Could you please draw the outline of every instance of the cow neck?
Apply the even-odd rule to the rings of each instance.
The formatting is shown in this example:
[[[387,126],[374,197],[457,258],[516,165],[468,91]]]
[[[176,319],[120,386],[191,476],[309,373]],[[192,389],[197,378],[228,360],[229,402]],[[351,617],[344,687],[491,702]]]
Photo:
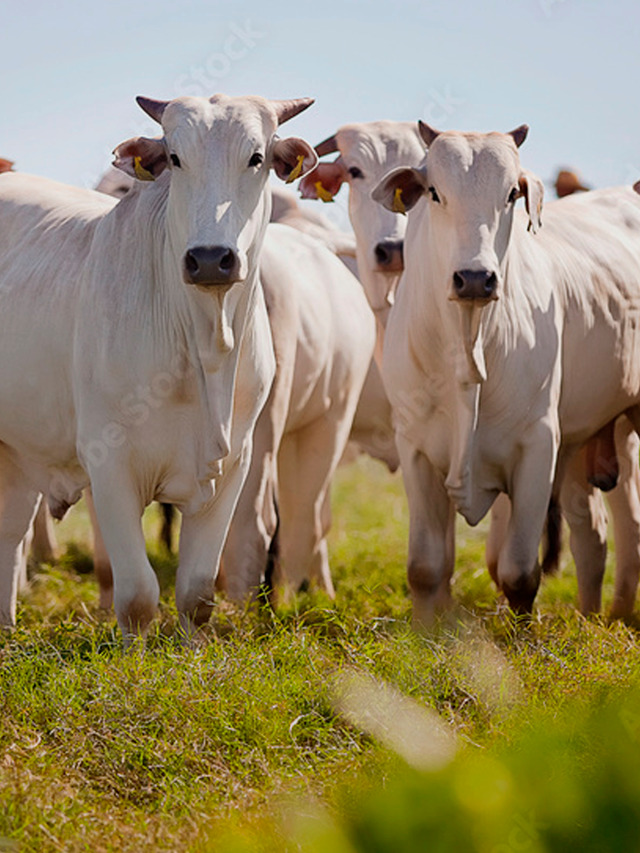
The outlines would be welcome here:
[[[176,371],[184,378],[191,374],[195,382],[203,424],[202,454],[198,479],[203,482],[221,474],[220,461],[229,454],[235,382],[241,345],[249,313],[254,302],[257,283],[255,264],[250,262],[250,271],[245,281],[223,289],[197,287],[184,282],[182,276],[182,257],[185,249],[173,239],[169,226],[168,205],[169,182],[161,177],[156,183],[142,190],[149,200],[140,211],[145,229],[153,233],[153,255],[146,260],[152,272],[147,295],[143,299],[152,317],[146,328],[153,337],[154,369]]]
[[[192,334],[188,336],[190,348],[190,361],[196,368],[196,377],[207,429],[211,428],[214,443],[206,449],[206,457],[208,461],[222,458],[229,453],[235,385],[240,351],[247,324],[255,303],[257,286],[257,272],[253,269],[245,281],[234,285],[225,293],[189,293],[189,304]]]
[[[446,421],[454,427],[448,432],[449,462],[445,483],[449,496],[463,515],[471,517],[474,496],[473,463],[483,384],[487,376],[485,349],[487,341],[486,325],[492,306],[464,305],[450,300],[449,271],[451,264],[442,254],[435,236],[430,228],[429,213],[425,205],[418,222],[409,219],[406,241],[414,238],[417,252],[407,251],[408,269],[412,287],[408,317],[411,349],[421,351],[422,368],[427,378],[427,392],[433,396],[434,410],[446,410],[450,414]],[[403,281],[399,289],[400,299],[405,298],[408,282]],[[414,228],[427,238],[418,241]]]

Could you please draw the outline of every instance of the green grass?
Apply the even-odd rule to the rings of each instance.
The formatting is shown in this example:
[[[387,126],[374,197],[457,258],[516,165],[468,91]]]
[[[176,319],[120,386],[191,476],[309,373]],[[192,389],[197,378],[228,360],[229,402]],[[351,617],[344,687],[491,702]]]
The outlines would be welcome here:
[[[284,609],[246,615],[221,600],[201,648],[185,651],[175,639],[177,619],[172,597],[173,560],[151,546],[151,557],[161,577],[162,601],[146,652],[124,653],[113,615],[100,612],[93,576],[75,571],[90,559],[88,525],[79,507],[57,528],[64,555],[55,567],[37,567],[21,603],[17,630],[0,637],[0,851],[136,851],[237,851],[446,851],[640,849],[629,828],[640,809],[640,712],[636,711],[640,650],[639,634],[628,626],[581,618],[575,611],[576,583],[568,555],[558,576],[545,581],[534,618],[528,624],[514,619],[499,601],[484,568],[484,531],[459,526],[455,592],[458,618],[429,638],[412,634],[405,574],[406,510],[401,478],[364,458],[340,472],[335,485],[330,549],[337,594],[335,603],[314,592],[302,594]],[[434,760],[441,735],[456,754]],[[156,534],[157,518],[152,507],[145,520],[150,539]],[[608,566],[605,603],[610,602],[612,566]],[[384,691],[391,691],[391,711],[384,711]]]

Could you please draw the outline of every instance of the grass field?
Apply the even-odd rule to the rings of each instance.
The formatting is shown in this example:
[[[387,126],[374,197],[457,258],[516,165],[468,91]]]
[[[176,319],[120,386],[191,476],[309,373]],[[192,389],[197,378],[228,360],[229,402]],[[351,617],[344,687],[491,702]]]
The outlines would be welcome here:
[[[113,615],[99,612],[93,576],[76,572],[90,563],[88,525],[80,506],[57,528],[64,555],[56,566],[37,567],[21,601],[18,630],[0,638],[0,851],[121,853],[155,851],[264,851],[324,853],[412,851],[567,851],[640,850],[640,641],[633,627],[582,618],[575,612],[576,583],[568,555],[558,576],[544,582],[531,623],[517,622],[498,600],[483,564],[483,531],[459,527],[455,595],[459,605],[455,618],[430,638],[412,634],[405,576],[406,508],[401,480],[370,460],[362,459],[340,471],[334,490],[334,523],[329,544],[338,597],[334,603],[315,593],[302,594],[285,609],[246,615],[221,600],[202,649],[185,651],[175,640],[176,614],[172,598],[173,559],[151,550],[163,591],[160,611],[145,652],[123,653]],[[157,521],[152,507],[146,521],[151,540]],[[611,598],[611,570],[608,566],[605,605]]]

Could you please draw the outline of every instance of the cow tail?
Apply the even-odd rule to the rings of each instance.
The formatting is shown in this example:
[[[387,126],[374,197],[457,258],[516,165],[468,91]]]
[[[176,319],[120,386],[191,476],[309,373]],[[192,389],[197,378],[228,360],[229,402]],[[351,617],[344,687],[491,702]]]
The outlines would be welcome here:
[[[549,502],[543,543],[542,574],[552,574],[556,572],[559,566],[559,561],[562,544],[562,515],[559,500],[553,494]]]

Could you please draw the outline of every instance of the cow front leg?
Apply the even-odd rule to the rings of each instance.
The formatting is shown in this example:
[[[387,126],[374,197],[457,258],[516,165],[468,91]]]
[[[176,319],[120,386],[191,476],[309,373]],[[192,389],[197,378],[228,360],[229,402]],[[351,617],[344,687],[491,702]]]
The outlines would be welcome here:
[[[5,451],[0,448],[0,625],[7,627],[14,627],[16,619],[17,598],[21,570],[25,557],[23,541],[33,521],[38,505],[40,494],[27,479],[22,471]]]
[[[251,453],[251,446],[248,440],[241,456],[230,465],[224,462],[223,475],[216,483],[215,497],[199,512],[191,514],[183,513],[179,549],[179,566],[177,571],[175,596],[183,637],[188,641],[195,637],[200,628],[208,622],[214,605],[215,584],[221,557],[230,525],[248,470]]]
[[[436,614],[450,605],[450,583],[453,572],[455,556],[455,508],[447,493],[442,475],[421,452],[412,447],[406,440],[398,436],[397,441],[402,473],[409,506],[409,541],[407,571],[413,609],[412,622],[417,629],[429,628],[433,624]]]
[[[113,573],[113,592],[115,612],[126,646],[136,638],[146,636],[150,623],[156,614],[159,597],[159,585],[154,571],[147,557],[145,541],[141,521],[144,504],[126,466],[111,464],[90,472],[92,493],[98,529],[102,535]]]
[[[538,552],[550,501],[557,454],[557,442],[554,432],[541,424],[528,444],[522,448],[520,461],[513,470],[509,489],[511,501],[511,513],[505,542],[499,557],[498,568],[498,582],[510,606],[515,613],[530,613],[539,586],[541,571],[538,559]]]

